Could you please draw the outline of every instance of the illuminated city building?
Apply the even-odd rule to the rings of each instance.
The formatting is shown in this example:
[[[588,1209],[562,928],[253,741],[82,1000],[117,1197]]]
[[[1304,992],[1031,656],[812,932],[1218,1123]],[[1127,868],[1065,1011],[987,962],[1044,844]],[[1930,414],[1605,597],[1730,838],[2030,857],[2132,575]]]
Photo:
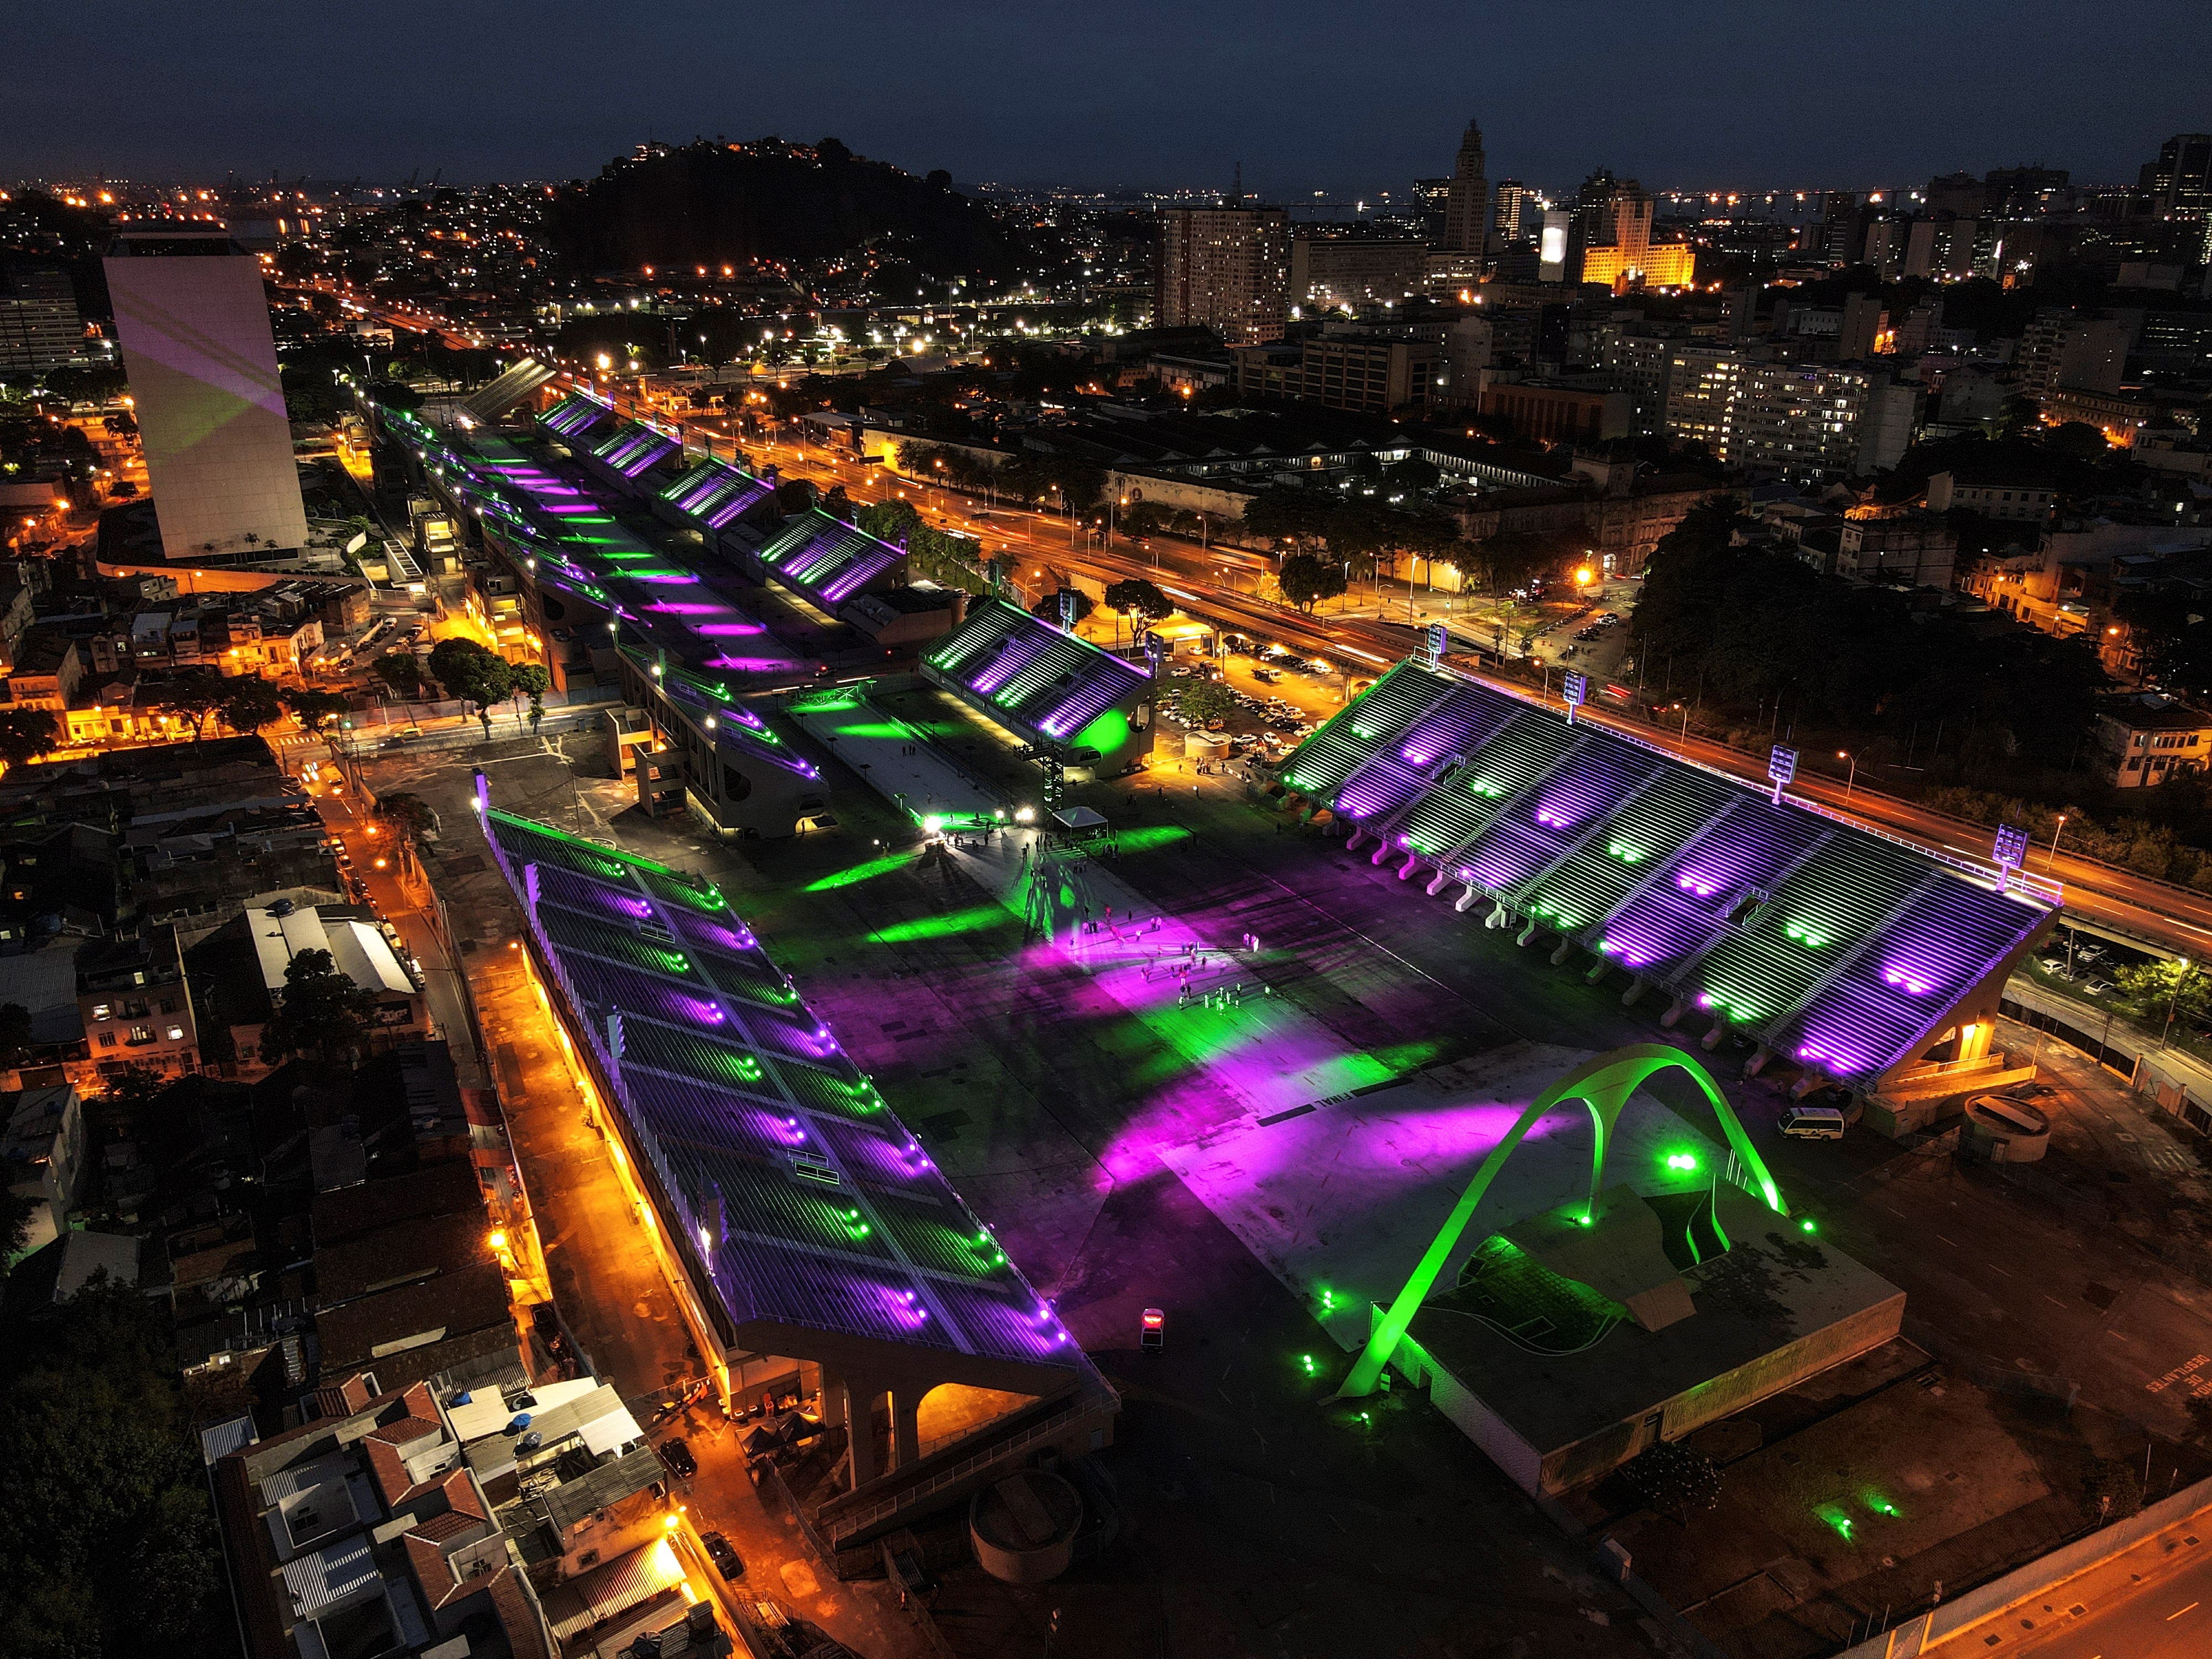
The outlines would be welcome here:
[[[1490,208],[1484,145],[1479,125],[1471,119],[1466,130],[1446,194],[1443,248],[1480,256],[1485,250]]]
[[[104,261],[166,559],[213,563],[270,558],[303,547],[308,533],[259,261],[238,246],[223,229],[148,228],[121,234]]]
[[[1287,323],[1292,238],[1287,211],[1276,206],[1169,207],[1159,211],[1154,321],[1157,327],[1201,326],[1209,328],[1231,345],[1263,343],[1281,338]]]

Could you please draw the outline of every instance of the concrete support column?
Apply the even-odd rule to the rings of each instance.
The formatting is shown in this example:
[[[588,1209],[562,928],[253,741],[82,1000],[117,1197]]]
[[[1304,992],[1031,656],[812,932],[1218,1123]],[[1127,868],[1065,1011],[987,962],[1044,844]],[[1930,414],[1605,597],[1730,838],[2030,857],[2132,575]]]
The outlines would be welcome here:
[[[1756,1077],[1774,1057],[1772,1050],[1761,1044],[1745,1064],[1743,1074],[1746,1078]]]
[[[1370,857],[1370,866],[1380,867],[1389,855],[1392,849],[1389,842],[1385,839],[1378,839],[1375,852]]]
[[[875,1479],[879,1471],[876,1468],[872,1440],[872,1405],[875,1394],[880,1391],[871,1382],[848,1379],[843,1382],[844,1412],[848,1443],[848,1468],[853,1488],[856,1488]]]
[[[1353,825],[1346,839],[1345,851],[1351,852],[1358,850],[1367,832],[1362,826]]]
[[[1479,890],[1470,883],[1460,897],[1455,901],[1454,908],[1455,912],[1463,914],[1475,903],[1479,896]]]
[[[1729,1019],[1724,1013],[1716,1013],[1711,1028],[1700,1042],[1702,1048],[1709,1052],[1716,1050],[1729,1030]]]
[[[1659,1023],[1663,1029],[1671,1030],[1677,1025],[1681,1017],[1687,1010],[1689,1003],[1686,997],[1677,996],[1661,1017]]]
[[[1553,952],[1550,960],[1553,966],[1564,965],[1574,947],[1574,942],[1571,936],[1562,936],[1558,948]],[[1600,957],[1601,967],[1603,958]]]
[[[1994,1033],[1994,1019],[1983,1019],[1961,1024],[1956,1056],[1961,1060],[1982,1060],[1989,1054]]]
[[[1594,984],[1602,978],[1613,965],[1608,957],[1601,953],[1595,957],[1592,965],[1585,975],[1586,983]]]
[[[1398,878],[1402,882],[1410,879],[1420,866],[1419,854],[1409,852],[1403,866],[1398,873]]]
[[[1448,884],[1450,878],[1446,870],[1439,868],[1425,887],[1425,893],[1431,897],[1437,896]]]
[[[1622,1006],[1632,1006],[1639,1000],[1650,985],[1646,977],[1639,974],[1633,976],[1630,984],[1620,999]]]
[[[1517,946],[1525,948],[1531,941],[1538,930],[1538,921],[1533,910],[1527,919],[1522,931],[1516,937],[1515,942]]]
[[[892,1395],[892,1428],[893,1461],[895,1468],[904,1468],[919,1460],[918,1408],[921,1395],[920,1389],[909,1386],[897,1390]]]

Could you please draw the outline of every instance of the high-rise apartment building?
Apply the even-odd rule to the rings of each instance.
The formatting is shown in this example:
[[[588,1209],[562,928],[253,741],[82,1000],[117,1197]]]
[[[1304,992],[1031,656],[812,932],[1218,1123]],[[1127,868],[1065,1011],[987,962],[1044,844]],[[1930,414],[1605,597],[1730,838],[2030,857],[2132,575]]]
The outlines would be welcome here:
[[[1408,407],[1425,410],[1443,399],[1450,375],[1446,346],[1433,338],[1416,337],[1414,331],[1354,330],[1343,333],[1329,333],[1297,343],[1244,347],[1234,351],[1239,392],[1301,399],[1350,412],[1382,415]]]
[[[1495,210],[1492,227],[1496,239],[1501,244],[1516,242],[1532,238],[1535,229],[1535,216],[1539,209],[1535,192],[1518,179],[1506,179],[1499,180],[1495,189]]]
[[[83,325],[68,274],[55,266],[33,264],[0,264],[0,374],[36,374],[68,362],[82,352],[85,343]]]
[[[1483,142],[1478,124],[1471,119],[1463,137],[1447,194],[1443,246],[1448,250],[1480,256],[1485,252],[1489,217],[1489,198]]]
[[[1620,180],[1601,168],[1585,179],[1571,212],[1567,266],[1573,271],[1579,253],[1579,282],[1614,286],[1627,279],[1639,279],[1653,286],[1686,286],[1693,279],[1695,252],[1686,244],[1656,244],[1651,240],[1654,201],[1636,179]]]
[[[1157,327],[1203,326],[1212,330],[1231,344],[1259,344],[1281,338],[1286,327],[1292,240],[1288,214],[1279,207],[1242,206],[1205,208],[1166,208],[1159,212],[1154,319]]]
[[[2212,212],[2212,134],[2195,133],[2171,137],[2162,146],[2157,159],[2142,166],[2138,186],[2148,211],[2155,216],[2188,216]]]
[[[1677,441],[1699,441],[1727,464],[1801,483],[1894,467],[1908,447],[1921,410],[1917,388],[1893,383],[1887,374],[1856,365],[1779,362],[1753,348],[1688,343],[1676,346],[1668,362],[1665,387],[1666,435]]]
[[[2114,394],[2119,391],[2130,343],[2126,324],[2117,320],[2086,318],[2058,307],[2044,307],[2025,328],[2017,356],[2017,381],[2023,395],[2047,398],[2063,389],[2078,389]]]
[[[1992,216],[2010,220],[2033,219],[2071,206],[2068,170],[2048,168],[2037,165],[1992,170],[1984,179],[1986,210]]]
[[[1292,305],[1323,310],[1376,303],[1399,303],[1428,288],[1430,252],[1425,244],[1413,240],[1346,236],[1300,235],[1293,240],[1289,293]]]
[[[304,546],[308,532],[276,362],[260,262],[236,245],[224,229],[172,230],[151,226],[119,236],[104,262],[166,559],[221,562],[268,556]]]
[[[1615,331],[1607,335],[1601,347],[1601,360],[1608,386],[1630,396],[1633,429],[1639,434],[1657,434],[1665,420],[1670,368],[1680,341],[1654,336]]]
[[[1731,445],[1742,382],[1753,360],[1747,349],[1728,345],[1693,343],[1674,345],[1664,369],[1664,434],[1677,442],[1698,441],[1719,459],[1726,459]]]

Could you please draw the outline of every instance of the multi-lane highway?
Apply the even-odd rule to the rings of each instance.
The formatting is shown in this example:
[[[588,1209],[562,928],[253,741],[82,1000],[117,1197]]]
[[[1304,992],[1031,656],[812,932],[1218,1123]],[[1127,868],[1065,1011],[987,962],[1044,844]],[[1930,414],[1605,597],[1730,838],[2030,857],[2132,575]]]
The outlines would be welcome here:
[[[1328,659],[1355,673],[1379,672],[1420,647],[1419,629],[1376,618],[1330,615],[1324,605],[1314,616],[1257,596],[1274,564],[1268,555],[1231,547],[1200,547],[1162,536],[1140,547],[1105,545],[1066,517],[1000,504],[986,509],[946,486],[910,480],[819,443],[788,439],[748,446],[788,476],[843,486],[855,500],[908,498],[928,517],[1020,561],[1017,580],[1028,587],[1061,572],[1108,581],[1139,576],[1156,582],[1193,616]],[[2134,939],[2188,956],[2212,953],[2212,896],[2040,846],[2032,850],[2028,865],[2034,877],[2063,884],[2069,914]],[[1993,842],[1990,829],[1924,809],[1869,787],[1807,773],[1792,784],[1791,796],[1828,814],[1954,860],[1986,866]],[[1581,717],[1709,769],[1765,787],[1766,759],[1692,734],[1671,732],[1592,703]],[[1557,692],[1474,670],[1474,676],[1516,697],[1559,707]],[[670,419],[618,386],[595,388],[626,412],[665,423]],[[727,421],[692,417],[677,424],[726,445],[737,441]]]
[[[976,519],[963,497],[930,485],[927,501],[941,521],[1032,562],[1025,571],[1068,571],[1109,581],[1137,575],[1156,581],[1191,614],[1359,669],[1378,671],[1419,647],[1419,630],[1376,618],[1307,615],[1254,595],[1258,578],[1273,567],[1267,556],[1235,549],[1203,550],[1161,537],[1142,550],[1099,547],[1082,538],[1071,548],[1065,519],[1002,507]],[[2040,846],[2029,854],[2032,875],[2063,884],[2070,915],[2190,956],[2212,951],[2212,896]],[[1859,784],[1803,773],[1791,787],[1791,796],[1833,816],[1958,860],[1987,865],[1994,840],[1989,829],[1923,808]],[[1765,787],[1766,759],[1692,734],[1673,732],[1592,704],[1580,716],[1716,771]],[[773,446],[783,473],[844,483],[850,493],[918,495],[922,488],[877,468],[841,461],[818,444]],[[1475,670],[1474,676],[1517,698],[1562,707],[1558,693]]]

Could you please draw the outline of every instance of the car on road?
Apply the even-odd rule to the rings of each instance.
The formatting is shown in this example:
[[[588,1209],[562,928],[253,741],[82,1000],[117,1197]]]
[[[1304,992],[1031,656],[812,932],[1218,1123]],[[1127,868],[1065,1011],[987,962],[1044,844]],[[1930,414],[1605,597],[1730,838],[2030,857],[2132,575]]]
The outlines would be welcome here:
[[[2039,1082],[2029,1082],[2010,1087],[2002,1091],[2006,1096],[2012,1099],[2027,1102],[2049,1097],[2056,1093],[2056,1090],[2051,1085]]]
[[[697,1464],[684,1437],[674,1437],[660,1443],[657,1449],[663,1461],[678,1479],[688,1480],[697,1474]]]
[[[743,1561],[724,1534],[717,1531],[702,1534],[701,1541],[716,1570],[725,1580],[732,1581],[743,1577],[745,1570]]]

